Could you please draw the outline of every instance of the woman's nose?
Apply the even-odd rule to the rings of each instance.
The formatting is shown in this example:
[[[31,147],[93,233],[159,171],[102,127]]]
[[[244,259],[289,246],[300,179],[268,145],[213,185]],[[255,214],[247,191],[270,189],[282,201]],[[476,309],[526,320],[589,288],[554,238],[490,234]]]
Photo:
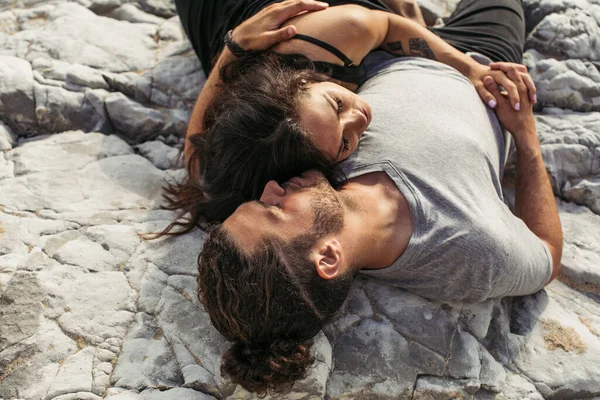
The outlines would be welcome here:
[[[343,129],[349,133],[356,134],[361,134],[365,131],[367,121],[364,115],[361,111],[357,109],[353,109],[349,115],[345,125],[345,129]]]
[[[271,179],[266,185],[261,196],[260,201],[270,205],[277,203],[281,197],[285,196],[285,190],[275,181]]]

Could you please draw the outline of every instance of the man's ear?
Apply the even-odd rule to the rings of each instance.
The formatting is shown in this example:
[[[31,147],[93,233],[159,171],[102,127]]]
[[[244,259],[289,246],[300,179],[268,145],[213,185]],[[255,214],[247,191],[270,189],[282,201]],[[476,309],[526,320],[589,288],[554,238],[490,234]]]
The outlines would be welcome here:
[[[338,276],[342,271],[343,254],[342,247],[338,240],[334,238],[328,238],[318,242],[311,251],[310,258],[314,265],[319,276],[324,279],[332,279]]]

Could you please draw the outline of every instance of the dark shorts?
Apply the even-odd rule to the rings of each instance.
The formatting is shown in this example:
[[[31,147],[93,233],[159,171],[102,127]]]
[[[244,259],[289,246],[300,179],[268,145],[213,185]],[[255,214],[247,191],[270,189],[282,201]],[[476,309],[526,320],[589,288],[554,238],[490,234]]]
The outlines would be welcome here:
[[[430,29],[454,47],[463,52],[474,51],[487,56],[494,61],[521,62],[525,36],[525,23],[521,0],[462,0],[455,11],[448,19],[444,27]],[[223,48],[223,37],[228,30],[232,29],[268,5],[280,0],[176,0],[176,7],[183,26],[201,63],[206,74],[210,72],[214,59]],[[359,4],[369,8],[390,11],[380,0],[326,0],[332,6],[346,4]]]
[[[454,47],[463,52],[473,51],[485,55],[494,61],[506,61],[518,63],[522,62],[522,57],[525,39],[525,20],[521,0],[462,0],[455,11],[448,19],[444,27],[430,29]]]

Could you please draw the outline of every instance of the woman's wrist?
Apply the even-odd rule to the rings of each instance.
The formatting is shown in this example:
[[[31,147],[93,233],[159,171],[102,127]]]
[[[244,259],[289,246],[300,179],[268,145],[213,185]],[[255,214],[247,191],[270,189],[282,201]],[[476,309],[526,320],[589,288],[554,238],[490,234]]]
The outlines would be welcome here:
[[[224,38],[224,42],[226,46],[233,55],[238,58],[254,55],[259,52],[251,49],[246,41],[238,35],[234,35],[234,30],[229,30],[226,34]]]

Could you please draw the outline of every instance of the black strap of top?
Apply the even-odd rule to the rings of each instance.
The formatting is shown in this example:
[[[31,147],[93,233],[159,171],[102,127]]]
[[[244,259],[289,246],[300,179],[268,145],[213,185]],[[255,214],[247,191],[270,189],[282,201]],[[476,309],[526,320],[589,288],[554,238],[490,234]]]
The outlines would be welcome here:
[[[316,45],[328,51],[333,54],[337,57],[344,62],[344,67],[353,67],[356,65],[352,61],[339,50],[333,46],[325,42],[310,36],[300,34],[296,34],[293,38],[305,41]]]

